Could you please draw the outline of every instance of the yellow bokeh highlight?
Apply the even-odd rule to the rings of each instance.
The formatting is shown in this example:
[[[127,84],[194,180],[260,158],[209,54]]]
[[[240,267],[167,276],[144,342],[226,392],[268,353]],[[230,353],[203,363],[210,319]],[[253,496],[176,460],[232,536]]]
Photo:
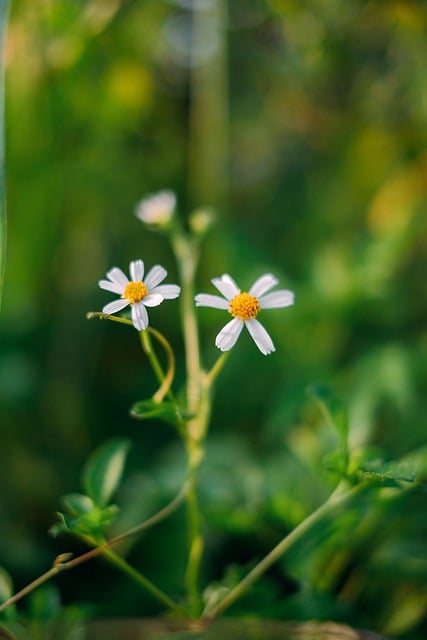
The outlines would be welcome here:
[[[117,63],[111,67],[107,80],[107,88],[113,102],[117,103],[132,110],[138,110],[149,105],[151,101],[153,93],[153,89],[152,78],[145,68],[140,64],[127,61]]]
[[[367,217],[367,223],[370,230],[376,233],[400,233],[406,228],[416,211],[419,203],[427,194],[427,158],[423,158],[420,162],[403,167],[396,171],[381,187],[374,198]]]

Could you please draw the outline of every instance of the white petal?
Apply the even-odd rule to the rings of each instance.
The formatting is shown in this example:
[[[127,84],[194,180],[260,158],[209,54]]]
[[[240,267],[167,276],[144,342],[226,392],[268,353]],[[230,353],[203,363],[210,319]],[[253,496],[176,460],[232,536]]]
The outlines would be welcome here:
[[[107,277],[113,282],[117,284],[122,286],[123,290],[129,282],[129,280],[122,270],[116,267],[113,267],[112,269],[107,272]]]
[[[216,338],[215,345],[222,351],[228,351],[233,347],[237,340],[242,330],[244,324],[243,321],[238,318],[234,318],[234,319],[227,323],[219,333]]]
[[[130,274],[133,282],[139,282],[143,280],[144,272],[144,263],[143,261],[139,259],[140,260],[131,261],[129,266],[130,270]]]
[[[257,279],[255,283],[254,283],[248,293],[253,296],[258,297],[270,289],[278,283],[278,279],[271,274],[265,274]]]
[[[98,284],[100,288],[106,290],[116,293],[120,295],[122,294],[124,290],[123,286],[115,282],[113,282],[109,280],[99,280]]]
[[[109,303],[103,307],[102,312],[108,314],[113,314],[121,310],[126,307],[129,303],[130,302],[126,299],[119,299]]]
[[[151,289],[151,294],[159,294],[165,299],[173,299],[177,298],[180,294],[181,288],[177,285],[169,284],[171,285],[160,285]]]
[[[268,333],[258,320],[254,319],[246,321],[246,325],[249,332],[256,344],[260,351],[265,355],[267,355],[275,351],[274,345]]]
[[[223,274],[220,278],[216,278],[211,281],[217,289],[227,300],[230,300],[240,292],[240,290],[235,281],[227,274]]]
[[[149,291],[163,281],[167,275],[167,271],[160,265],[156,265],[151,268],[146,277],[144,283]]]
[[[218,308],[216,309],[228,310],[229,305],[229,301],[216,295],[206,294],[198,294],[195,298],[195,302],[196,306]]]
[[[131,309],[132,319],[133,324],[138,331],[145,330],[148,326],[149,323],[148,314],[143,303],[139,302],[134,304]]]
[[[294,304],[294,293],[289,290],[278,290],[278,291],[271,293],[259,298],[259,302],[262,309],[273,308],[278,308],[290,306]]]
[[[162,295],[155,293],[151,293],[147,295],[141,300],[142,304],[148,307],[154,307],[160,305],[163,301],[164,299]]]

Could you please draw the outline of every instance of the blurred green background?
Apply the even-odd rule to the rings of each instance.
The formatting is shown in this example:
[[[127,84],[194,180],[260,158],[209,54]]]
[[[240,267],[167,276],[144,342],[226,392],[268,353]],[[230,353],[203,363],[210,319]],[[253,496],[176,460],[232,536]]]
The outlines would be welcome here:
[[[172,431],[160,423],[138,423],[128,416],[129,405],[150,395],[156,387],[133,331],[119,325],[85,320],[86,311],[99,310],[110,299],[96,284],[113,264],[124,268],[136,257],[167,266],[170,282],[176,281],[176,266],[165,239],[144,229],[133,213],[137,200],[164,187],[176,190],[183,216],[199,205],[215,206],[219,222],[204,243],[198,290],[213,291],[209,279],[229,271],[244,289],[268,270],[297,295],[294,308],[270,312],[264,320],[278,351],[264,359],[246,334],[241,337],[220,377],[200,492],[207,534],[204,580],[236,579],[238,562],[247,568],[328,494],[335,481],[323,468],[322,459],[334,446],[333,435],[306,396],[308,383],[329,384],[343,399],[349,411],[352,447],[372,446],[384,460],[402,457],[425,445],[427,397],[426,271],[427,263],[427,4],[421,0],[310,0],[12,0],[5,57],[8,242],[4,292],[0,323],[0,561],[20,587],[48,568],[57,552],[81,550],[72,539],[51,540],[47,534],[62,493],[78,490],[80,470],[90,452],[109,436],[126,436],[134,442],[125,483],[117,498],[124,509],[119,527],[150,514],[177,492],[183,473],[182,450]],[[406,495],[367,499],[311,537],[264,578],[255,591],[230,611],[275,617],[336,619],[413,640],[427,637],[427,516],[425,491],[420,486]],[[102,562],[93,562],[57,580],[64,605],[79,602],[96,615],[156,615],[162,609]],[[180,513],[129,549],[130,559],[171,594],[179,597],[183,568],[179,553],[185,546]],[[219,311],[200,310],[203,356],[208,367],[217,356],[213,339],[225,320]],[[155,324],[183,354],[177,308],[171,303],[156,310]]]

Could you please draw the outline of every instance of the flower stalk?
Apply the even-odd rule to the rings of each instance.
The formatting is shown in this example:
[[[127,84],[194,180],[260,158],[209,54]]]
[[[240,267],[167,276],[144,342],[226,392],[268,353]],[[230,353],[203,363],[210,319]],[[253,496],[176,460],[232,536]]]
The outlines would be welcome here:
[[[210,608],[208,606],[203,613],[203,617],[211,620],[219,616],[248,591],[259,578],[288,551],[315,525],[324,517],[349,499],[354,496],[355,492],[360,490],[360,487],[354,487],[348,490],[346,482],[338,485],[328,499],[309,515],[286,536],[221,600],[214,606]]]

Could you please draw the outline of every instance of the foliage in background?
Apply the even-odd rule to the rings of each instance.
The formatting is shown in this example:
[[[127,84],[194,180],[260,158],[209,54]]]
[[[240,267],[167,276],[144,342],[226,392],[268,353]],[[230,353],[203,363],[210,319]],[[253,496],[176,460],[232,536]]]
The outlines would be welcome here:
[[[273,270],[297,295],[298,304],[287,316],[268,319],[279,352],[261,370],[251,341],[241,338],[218,385],[222,411],[215,413],[201,490],[210,537],[206,573],[226,564],[237,546],[243,565],[262,553],[286,526],[292,527],[325,496],[333,480],[321,464],[334,436],[306,395],[307,384],[320,382],[336,389],[348,406],[351,447],[376,447],[379,461],[402,457],[425,444],[427,338],[425,329],[427,88],[427,9],[421,1],[314,0],[305,4],[290,0],[229,1],[227,14],[210,15],[214,2],[198,2],[198,29],[199,47],[189,47],[195,15],[189,2],[113,0],[13,0],[8,33],[6,115],[9,228],[7,270],[0,328],[0,538],[0,560],[21,586],[50,565],[56,544],[46,536],[59,495],[75,488],[83,461],[106,436],[131,438],[136,441],[129,459],[129,477],[121,490],[122,516],[129,523],[151,513],[173,495],[182,470],[182,455],[165,427],[134,422],[125,412],[150,384],[150,376],[134,377],[142,361],[129,332],[86,323],[85,311],[102,306],[96,283],[110,264],[125,264],[131,255],[166,264],[174,281],[172,256],[161,239],[142,233],[132,210],[141,196],[167,186],[176,189],[183,210],[206,205],[217,206],[219,222],[205,249],[200,276],[201,291],[217,268],[237,274],[249,286],[259,272]],[[415,640],[425,637],[427,586],[425,493],[419,491],[375,505],[358,504],[358,517],[331,523],[330,536],[316,539],[269,575],[243,610],[273,616],[336,618]],[[58,582],[64,602],[90,602],[94,612],[147,615],[159,612],[149,598],[135,600],[130,586],[102,564],[62,576]],[[129,554],[173,591],[182,568],[175,563],[181,523],[177,521],[151,533]],[[212,360],[217,319],[208,312],[202,316],[206,361]],[[160,328],[178,340],[177,318],[159,309]],[[158,546],[168,550],[158,567]],[[229,581],[236,581],[236,567],[229,566]],[[135,495],[144,497],[136,514]]]
[[[3,52],[5,41],[5,37],[8,14],[8,2],[5,0],[0,4],[0,94],[0,307],[1,307],[6,251],[6,197],[5,193],[4,164],[4,73]]]

